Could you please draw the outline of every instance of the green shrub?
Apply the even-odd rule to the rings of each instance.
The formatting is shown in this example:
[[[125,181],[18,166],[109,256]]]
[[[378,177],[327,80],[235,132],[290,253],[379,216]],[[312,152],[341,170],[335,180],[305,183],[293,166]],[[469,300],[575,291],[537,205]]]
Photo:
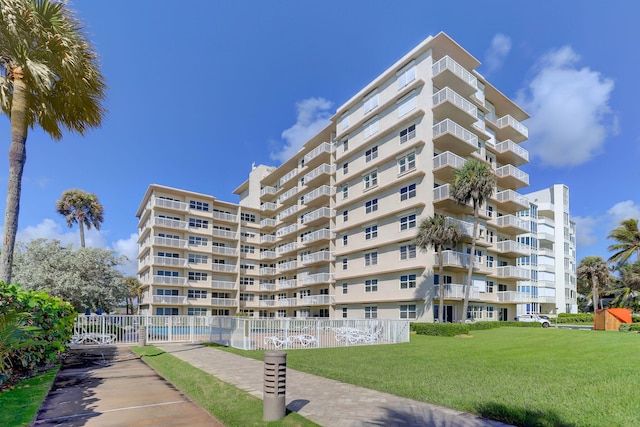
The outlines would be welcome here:
[[[493,329],[501,327],[504,322],[492,321],[480,321],[482,322],[477,322],[468,324],[469,328],[470,331],[477,330],[484,330]]]
[[[620,333],[621,332],[640,332],[640,323],[634,323],[630,324],[621,324],[619,328]]]
[[[640,323],[640,315],[632,315],[632,322],[635,323]]]
[[[433,336],[445,336],[452,337],[457,335],[468,334],[469,332],[469,324],[449,323],[414,323],[414,329],[417,334]]]
[[[594,316],[593,313],[581,313],[577,314],[563,313],[559,313],[557,320],[559,324],[593,324],[594,320]]]

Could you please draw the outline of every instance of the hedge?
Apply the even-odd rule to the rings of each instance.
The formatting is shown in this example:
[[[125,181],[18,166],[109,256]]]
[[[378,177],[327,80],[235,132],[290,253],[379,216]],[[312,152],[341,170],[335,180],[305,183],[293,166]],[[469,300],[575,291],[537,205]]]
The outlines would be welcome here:
[[[519,327],[535,327],[539,328],[543,325],[537,322],[499,321],[480,321],[482,322],[464,323],[466,324],[454,323],[411,323],[411,330],[416,332],[416,334],[434,336],[446,336],[450,337],[458,335],[468,334],[470,331],[479,330],[486,330],[508,326]]]

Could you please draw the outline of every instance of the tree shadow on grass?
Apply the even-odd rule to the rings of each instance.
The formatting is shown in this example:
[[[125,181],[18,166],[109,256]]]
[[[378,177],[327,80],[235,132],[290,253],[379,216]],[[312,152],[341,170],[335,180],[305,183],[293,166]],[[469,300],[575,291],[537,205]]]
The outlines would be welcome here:
[[[511,407],[501,403],[492,402],[479,405],[475,411],[485,418],[496,420],[517,426],[534,427],[575,427],[576,424],[565,421],[554,411],[542,409],[534,411],[519,407]]]

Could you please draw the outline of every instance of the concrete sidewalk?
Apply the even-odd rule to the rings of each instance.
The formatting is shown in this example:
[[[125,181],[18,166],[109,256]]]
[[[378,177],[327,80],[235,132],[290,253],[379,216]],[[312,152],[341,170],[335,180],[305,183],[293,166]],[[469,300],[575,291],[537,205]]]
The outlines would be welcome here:
[[[130,350],[126,347],[104,346],[85,346],[72,349],[57,375],[52,388],[38,414],[35,426],[165,426],[192,426],[223,427],[221,423],[167,382]]]
[[[378,426],[392,427],[396,426],[435,427],[470,427],[507,426],[506,424],[481,418],[474,415],[348,384],[316,376],[287,368],[286,379],[286,396],[287,408],[322,426],[333,427]],[[263,388],[264,366],[263,362],[233,354],[220,350],[195,344],[162,344],[156,346],[202,370],[259,398],[263,398]]]

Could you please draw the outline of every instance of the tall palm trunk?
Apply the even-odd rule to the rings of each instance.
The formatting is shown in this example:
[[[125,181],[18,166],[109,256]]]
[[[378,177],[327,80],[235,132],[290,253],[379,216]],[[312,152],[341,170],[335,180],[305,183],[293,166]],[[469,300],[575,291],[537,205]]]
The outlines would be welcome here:
[[[598,284],[597,279],[594,274],[592,278],[592,297],[593,301],[594,313],[596,312],[599,298],[598,293]]]
[[[85,248],[85,244],[84,227],[83,221],[80,220],[78,221],[79,225],[80,238],[81,248]]]
[[[461,322],[462,323],[466,322],[470,295],[470,290],[472,282],[473,268],[475,255],[476,239],[479,220],[479,206],[474,202],[474,215],[472,237],[472,243],[470,252],[467,278],[467,282],[465,288],[465,294],[463,304],[463,310]]]
[[[444,298],[445,294],[444,289],[443,264],[443,259],[442,246],[437,247],[438,257],[439,271],[438,269],[440,287],[439,285],[439,310],[438,319],[439,323],[443,323],[444,319]]]
[[[18,226],[21,192],[21,184],[26,157],[26,142],[28,129],[27,118],[26,87],[23,80],[22,69],[12,69],[13,81],[13,96],[11,108],[11,145],[9,151],[9,175],[5,213],[3,246],[0,258],[0,280],[10,284],[12,274],[13,252]]]

